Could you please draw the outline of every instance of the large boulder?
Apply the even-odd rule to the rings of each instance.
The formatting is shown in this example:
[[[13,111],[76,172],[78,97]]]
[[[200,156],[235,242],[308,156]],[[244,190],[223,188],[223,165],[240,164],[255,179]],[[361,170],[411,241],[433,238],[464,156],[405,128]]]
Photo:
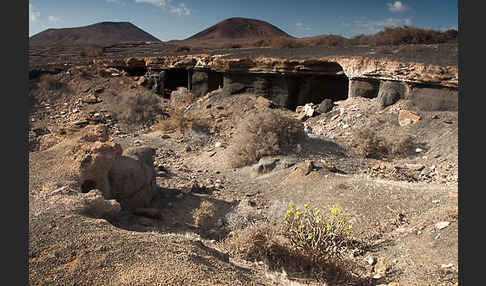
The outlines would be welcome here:
[[[108,174],[108,178],[111,188],[111,192],[112,198],[116,199],[121,205],[123,209],[131,209],[142,208],[150,206],[151,201],[156,191],[156,173],[153,164],[155,149],[148,147],[132,147],[126,149],[118,159],[114,161],[112,166]]]
[[[73,148],[74,153],[72,157],[74,172],[78,176],[78,180],[82,192],[86,193],[93,189],[97,189],[101,190],[106,198],[111,198],[111,189],[110,184],[108,181],[108,173],[112,166],[114,161],[120,157],[122,153],[122,148],[118,143],[110,142],[104,142],[96,141],[96,142],[80,144]]]
[[[331,111],[334,106],[332,99],[326,98],[318,105],[317,112],[322,114]]]
[[[207,72],[203,71],[194,71],[191,78],[191,82],[192,86],[191,91],[195,96],[196,97],[200,97],[205,95],[209,90],[209,77]]]
[[[379,86],[378,99],[381,109],[394,104],[400,99],[406,98],[408,93],[407,87],[403,83],[399,82],[387,81],[382,81]]]

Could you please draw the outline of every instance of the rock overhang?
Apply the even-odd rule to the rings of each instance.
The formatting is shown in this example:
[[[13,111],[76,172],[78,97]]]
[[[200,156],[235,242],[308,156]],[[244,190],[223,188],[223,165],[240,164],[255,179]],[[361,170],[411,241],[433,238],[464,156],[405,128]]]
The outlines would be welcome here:
[[[232,58],[225,55],[196,54],[192,55],[145,57],[134,57],[122,59],[101,59],[93,60],[93,64],[127,69],[146,68],[147,72],[157,72],[168,69],[177,68],[192,70],[211,70],[216,72],[227,73],[272,74],[278,74],[282,75],[291,74],[338,75],[346,75],[350,80],[357,79],[362,80],[371,79],[378,80],[399,81],[412,84],[420,84],[441,87],[458,88],[458,68],[454,66],[439,66],[413,62],[407,62],[383,58],[360,56],[347,57],[343,56],[300,59],[264,57],[252,58],[248,57]]]

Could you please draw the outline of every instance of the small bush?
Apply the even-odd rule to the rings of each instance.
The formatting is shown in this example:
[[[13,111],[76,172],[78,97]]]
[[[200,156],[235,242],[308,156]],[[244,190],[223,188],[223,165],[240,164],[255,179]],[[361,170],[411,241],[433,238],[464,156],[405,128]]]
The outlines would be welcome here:
[[[224,241],[224,248],[233,256],[249,261],[263,261],[271,270],[284,271],[288,274],[312,278],[322,282],[337,281],[352,281],[356,280],[354,285],[360,285],[361,280],[349,274],[358,266],[347,260],[344,254],[348,252],[363,249],[366,244],[354,239],[352,228],[347,219],[338,207],[331,207],[327,216],[316,209],[305,205],[303,210],[296,209],[292,204],[284,219],[280,216],[279,223],[275,225],[268,222],[261,222],[231,233]]]
[[[278,240],[278,231],[271,226],[265,223],[258,223],[250,226],[236,232],[225,241],[226,247],[231,254],[241,259],[249,261],[264,261],[272,268],[277,268],[284,266],[289,259],[290,253],[289,245],[285,245],[282,241]]]
[[[384,138],[380,136],[374,131],[368,128],[364,129],[361,129],[354,132],[352,142],[353,146],[361,157],[379,159],[386,157],[399,157],[409,155],[413,149],[415,144],[415,140],[412,137],[404,135],[397,135],[392,138]]]
[[[214,224],[214,220],[216,209],[215,204],[209,201],[204,200],[201,204],[200,207],[193,212],[193,217],[195,226],[200,229],[201,233],[204,234],[208,232],[212,227]]]
[[[144,124],[149,125],[154,123],[156,116],[162,113],[160,106],[160,98],[156,95],[147,91],[148,92],[137,93],[129,92],[119,95],[120,101],[112,107],[114,116],[118,120],[127,124]]]
[[[299,141],[305,137],[304,128],[303,123],[296,119],[284,115],[277,110],[264,109],[264,110],[255,111],[242,120],[235,130],[235,134],[231,141],[230,151],[230,162],[233,167],[240,167],[257,162],[261,158],[268,155],[277,155],[293,151]]]
[[[56,79],[54,75],[48,74],[42,74],[39,79],[38,84],[38,88],[46,90],[59,90],[64,88],[65,84]]]
[[[156,128],[163,131],[177,131],[184,134],[187,131],[194,131],[198,133],[208,133],[210,127],[208,122],[202,118],[198,118],[189,112],[186,112],[186,105],[178,105],[172,107],[168,112],[168,117],[165,119],[158,122]]]
[[[342,211],[338,206],[331,207],[327,213],[323,213],[320,209],[312,207],[305,203],[303,210],[297,208],[292,203],[286,213],[286,218],[284,228],[284,235],[289,238],[295,248],[300,250],[304,256],[310,257],[312,261],[317,262],[329,261],[335,259],[342,259],[344,254],[348,249],[353,239],[353,231],[352,226]]]

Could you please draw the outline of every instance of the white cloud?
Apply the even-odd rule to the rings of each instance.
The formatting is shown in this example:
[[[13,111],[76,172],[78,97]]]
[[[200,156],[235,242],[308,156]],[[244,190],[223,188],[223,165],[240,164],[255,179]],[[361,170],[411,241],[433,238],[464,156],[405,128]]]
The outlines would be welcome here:
[[[397,27],[405,25],[409,26],[412,24],[412,20],[408,18],[388,18],[384,20],[370,20],[364,19],[352,21],[352,22],[344,25],[351,28],[350,32],[354,34],[373,34],[378,32],[382,30],[386,27]]]
[[[183,15],[187,16],[191,14],[191,10],[187,7],[185,3],[181,3],[177,5],[172,4],[172,0],[135,0],[136,3],[147,3],[166,10],[171,13],[174,13],[179,15]]]
[[[191,12],[184,3],[181,3],[177,6],[173,6],[169,1],[168,8],[169,12],[187,16],[191,14]]]
[[[155,6],[164,7],[167,5],[167,1],[165,0],[135,0],[136,3],[147,3],[151,4]]]
[[[396,1],[393,3],[387,3],[388,9],[391,12],[406,12],[410,10],[410,8],[405,5],[400,1]]]
[[[33,22],[34,22],[38,21],[40,17],[40,13],[35,6],[29,3],[29,19]]]
[[[57,17],[51,15],[51,16],[48,17],[48,20],[51,22],[55,23],[61,21],[61,19]]]
[[[308,26],[303,23],[303,22],[300,21],[296,23],[296,26],[307,31],[311,30],[311,27]]]

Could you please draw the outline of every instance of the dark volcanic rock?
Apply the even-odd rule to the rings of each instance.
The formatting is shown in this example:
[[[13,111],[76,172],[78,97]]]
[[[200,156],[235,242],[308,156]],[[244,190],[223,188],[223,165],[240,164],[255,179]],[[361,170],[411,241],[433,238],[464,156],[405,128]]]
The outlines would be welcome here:
[[[158,39],[134,25],[128,22],[103,22],[81,27],[56,29],[48,29],[29,38],[29,46],[80,46],[93,45],[104,46],[117,43],[135,41],[146,41],[161,42]]]

